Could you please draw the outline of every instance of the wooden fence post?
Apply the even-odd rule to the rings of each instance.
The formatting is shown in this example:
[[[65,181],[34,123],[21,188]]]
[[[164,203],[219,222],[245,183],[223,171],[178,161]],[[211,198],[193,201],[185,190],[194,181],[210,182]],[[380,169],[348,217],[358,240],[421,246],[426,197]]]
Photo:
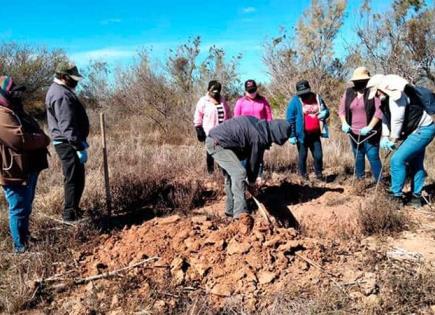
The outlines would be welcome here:
[[[105,117],[104,113],[100,113],[100,118],[101,136],[103,152],[103,156],[104,176],[105,187],[106,199],[106,206],[107,214],[108,218],[110,218],[112,209],[111,208],[111,202],[110,183],[109,178],[108,157],[106,143],[106,134]]]

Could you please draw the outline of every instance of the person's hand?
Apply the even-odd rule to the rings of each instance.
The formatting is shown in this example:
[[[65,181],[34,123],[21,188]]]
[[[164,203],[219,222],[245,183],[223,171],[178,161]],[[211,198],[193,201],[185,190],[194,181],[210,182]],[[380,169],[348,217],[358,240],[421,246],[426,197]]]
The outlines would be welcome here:
[[[83,151],[76,151],[76,153],[78,157],[81,164],[85,164],[87,162],[88,158],[88,154],[86,150],[81,150]]]
[[[195,127],[197,135],[197,137],[198,141],[203,142],[206,140],[206,135],[204,130],[202,126],[199,126]]]
[[[290,139],[289,137],[289,141],[292,145],[296,145],[297,143],[297,138],[295,137],[291,137]]]
[[[351,132],[351,128],[347,122],[343,122],[342,125],[342,131],[345,133],[349,133]]]
[[[265,183],[264,179],[261,177],[257,177],[255,184],[257,188],[261,188]]]
[[[329,112],[325,109],[321,111],[317,114],[317,118],[320,120],[321,120],[325,119],[328,113]]]
[[[360,135],[365,136],[369,134],[372,130],[372,128],[368,126],[365,127],[360,130]]]
[[[390,151],[394,150],[395,148],[395,144],[394,142],[389,140],[388,137],[383,137],[380,142],[380,147],[385,150]]]

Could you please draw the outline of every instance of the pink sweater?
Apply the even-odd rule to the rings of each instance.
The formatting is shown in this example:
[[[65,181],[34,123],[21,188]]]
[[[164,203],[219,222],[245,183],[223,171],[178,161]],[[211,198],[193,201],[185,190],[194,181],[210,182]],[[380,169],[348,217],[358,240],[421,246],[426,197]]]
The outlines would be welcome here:
[[[238,99],[235,106],[234,113],[234,117],[241,116],[251,116],[255,117],[259,119],[264,119],[268,121],[272,121],[272,113],[270,105],[264,97],[258,97],[253,100],[246,96],[245,96]]]
[[[208,95],[201,97],[196,106],[194,117],[194,127],[202,126],[207,136],[211,129],[219,124],[218,117],[218,112],[216,106]],[[231,118],[231,113],[227,104],[225,100],[222,103],[224,110],[224,120]]]

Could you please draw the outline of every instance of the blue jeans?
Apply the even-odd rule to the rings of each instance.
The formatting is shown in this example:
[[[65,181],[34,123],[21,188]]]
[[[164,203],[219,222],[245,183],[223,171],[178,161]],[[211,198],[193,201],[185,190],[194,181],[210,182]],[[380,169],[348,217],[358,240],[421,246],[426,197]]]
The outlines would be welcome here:
[[[301,176],[307,176],[307,170],[306,163],[308,155],[308,150],[310,150],[312,154],[314,161],[315,172],[316,176],[321,176],[323,169],[323,159],[322,146],[320,136],[320,134],[305,134],[304,141],[302,144],[299,140],[297,143],[297,146],[299,154],[298,169]]]
[[[390,162],[391,184],[391,192],[396,196],[401,196],[407,175],[407,166],[412,181],[411,184],[412,194],[419,197],[423,189],[426,175],[424,168],[424,159],[426,146],[429,145],[435,136],[435,125],[433,122],[431,125],[419,128],[404,141],[393,155]]]
[[[355,160],[355,173],[357,178],[360,179],[364,178],[365,172],[365,157],[366,155],[371,167],[372,174],[376,182],[380,178],[382,166],[381,161],[379,155],[379,143],[375,145],[366,141],[360,144],[359,147],[351,138],[351,143]],[[365,138],[361,137],[360,141]]]
[[[5,196],[9,206],[9,226],[15,250],[19,251],[25,249],[29,236],[29,220],[32,209],[32,204],[34,199],[38,174],[36,172],[29,175],[26,185],[4,185],[3,188]]]
[[[227,196],[225,214],[238,218],[243,213],[248,213],[245,197],[246,186],[245,182],[246,178],[246,171],[241,162],[233,151],[222,147],[214,141],[215,140],[207,136],[206,143],[207,152],[213,157],[216,162],[225,172],[225,191]]]

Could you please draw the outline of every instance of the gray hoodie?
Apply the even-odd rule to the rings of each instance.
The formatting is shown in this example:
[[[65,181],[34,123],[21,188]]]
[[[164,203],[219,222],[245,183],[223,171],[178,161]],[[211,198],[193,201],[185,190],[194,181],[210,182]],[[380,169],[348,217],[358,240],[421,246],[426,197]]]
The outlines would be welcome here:
[[[240,160],[248,160],[247,174],[249,182],[253,182],[257,176],[260,164],[263,159],[264,151],[270,148],[273,142],[282,146],[289,138],[291,129],[290,124],[285,120],[281,119],[269,121],[261,120],[251,116],[240,116],[228,120],[210,130],[209,137],[213,138],[221,147],[234,151]]]

